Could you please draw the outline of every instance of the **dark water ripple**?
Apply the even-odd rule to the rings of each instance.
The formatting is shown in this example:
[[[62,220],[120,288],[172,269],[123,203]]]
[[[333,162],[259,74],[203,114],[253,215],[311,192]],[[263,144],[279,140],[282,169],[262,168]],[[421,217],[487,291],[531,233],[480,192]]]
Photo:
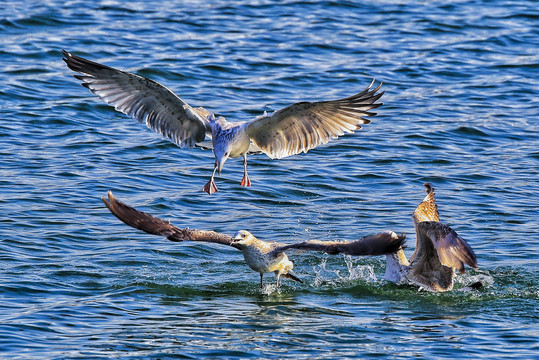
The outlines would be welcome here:
[[[434,1],[430,3],[301,1],[211,2],[3,1],[0,22],[0,232],[0,357],[16,359],[217,357],[254,358],[528,358],[537,357],[539,219],[538,52],[537,6],[531,1]],[[230,119],[245,120],[301,100],[318,100],[349,95],[362,89],[374,78],[384,83],[384,105],[365,129],[304,154],[273,162],[259,155],[249,158],[253,189],[240,188],[241,161],[230,160],[217,184],[222,191],[209,198],[199,191],[210,175],[213,161],[210,151],[182,150],[114,111],[78,85],[60,59],[62,48],[154,79],[170,87],[192,105],[203,106]],[[423,196],[422,182],[434,182],[442,218],[471,243],[478,257],[480,268],[458,278],[454,292],[433,294],[383,282],[383,258],[353,259],[312,254],[290,254],[305,284],[284,283],[280,290],[256,288],[258,276],[247,269],[240,255],[234,250],[210,245],[170,243],[129,229],[109,214],[99,199],[111,188],[120,199],[182,226],[209,228],[231,234],[245,227],[261,238],[287,242],[310,239],[352,239],[388,228],[408,234],[413,249],[411,213]],[[469,291],[467,286],[479,280],[487,285],[479,291]]]

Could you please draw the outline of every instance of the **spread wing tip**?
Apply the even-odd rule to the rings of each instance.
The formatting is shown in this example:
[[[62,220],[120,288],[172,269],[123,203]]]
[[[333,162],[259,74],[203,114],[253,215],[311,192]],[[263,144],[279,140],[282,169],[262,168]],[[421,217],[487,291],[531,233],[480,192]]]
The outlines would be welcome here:
[[[456,268],[460,273],[465,273],[465,264],[475,269],[478,269],[477,258],[471,246],[450,227],[442,223],[434,221],[424,221],[417,224],[421,234],[417,233],[423,240],[432,242],[437,253],[441,264],[446,266]]]
[[[473,250],[469,244],[465,240],[458,236],[458,256],[461,261],[472,268],[477,270],[478,266],[476,255]],[[463,265],[461,269],[458,269],[462,272],[460,273],[464,273],[464,267]]]
[[[400,249],[405,248],[406,235],[402,233],[398,234],[392,231],[386,231],[374,235],[368,236],[364,239],[371,250],[370,250],[368,255],[381,255],[393,253]]]
[[[144,212],[138,210],[123,203],[115,198],[110,190],[108,193],[108,200],[102,197],[103,201],[112,214],[116,216],[119,220],[132,227],[150,234],[163,236],[170,240],[175,242],[194,241],[216,243],[230,246],[233,240],[231,236],[213,231],[192,229],[188,228],[179,228],[171,223]]]
[[[112,213],[111,206],[112,208],[112,203],[117,202],[116,198],[114,196],[111,190],[110,189],[107,193],[107,195],[108,199],[104,197],[100,197],[103,202]]]
[[[102,197],[101,199],[112,214],[127,225],[150,234],[164,236],[173,241],[179,241],[186,240],[179,235],[183,235],[183,231],[166,221],[160,219],[131,207],[116,199],[111,190],[109,190],[107,194],[108,199]]]
[[[67,58],[71,57],[71,53],[70,53],[67,51],[63,49],[61,49],[62,55],[65,57],[61,59],[65,61],[67,61]]]

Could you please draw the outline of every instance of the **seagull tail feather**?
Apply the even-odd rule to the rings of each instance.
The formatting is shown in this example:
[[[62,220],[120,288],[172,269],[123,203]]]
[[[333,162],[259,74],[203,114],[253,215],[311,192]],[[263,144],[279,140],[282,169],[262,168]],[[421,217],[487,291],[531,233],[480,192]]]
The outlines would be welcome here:
[[[281,275],[282,277],[291,279],[297,281],[301,283],[303,283],[303,282],[292,270],[288,270],[288,272]]]

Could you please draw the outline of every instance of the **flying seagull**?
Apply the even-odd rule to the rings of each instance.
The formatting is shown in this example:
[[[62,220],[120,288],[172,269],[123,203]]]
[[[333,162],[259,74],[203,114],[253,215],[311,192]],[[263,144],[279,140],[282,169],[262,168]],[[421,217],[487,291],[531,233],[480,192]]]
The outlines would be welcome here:
[[[289,278],[296,281],[302,282],[293,271],[293,263],[283,251],[291,249],[322,251],[327,251],[327,248],[321,248],[318,241],[306,242],[289,245],[285,245],[274,242],[267,242],[258,239],[246,230],[239,230],[234,237],[218,232],[177,227],[168,222],[133,208],[116,199],[109,190],[108,199],[102,198],[108,209],[119,219],[130,226],[150,234],[164,236],[170,240],[178,242],[187,241],[193,241],[214,243],[231,246],[242,251],[245,261],[250,268],[260,274],[260,287],[264,286],[262,281],[264,273],[272,272],[276,273],[276,283],[278,287],[280,277]],[[390,231],[369,236],[366,236],[357,241],[345,243],[339,245],[334,241],[335,250],[329,250],[355,255],[381,255],[394,252],[402,246],[405,236],[398,236]]]
[[[169,139],[181,148],[206,147],[203,143],[206,137],[211,138],[215,162],[211,178],[202,190],[212,195],[217,189],[214,180],[216,171],[220,174],[224,164],[228,158],[243,156],[244,174],[240,185],[247,187],[252,186],[247,171],[247,154],[261,152],[272,158],[281,158],[307,151],[342,135],[361,129],[361,125],[371,123],[364,117],[377,115],[371,110],[383,105],[376,102],[385,92],[379,92],[382,84],[372,88],[374,81],[360,93],[338,100],[314,102],[299,102],[276,111],[269,115],[265,113],[250,121],[236,122],[228,122],[222,117],[217,117],[212,113],[201,107],[192,107],[166,87],[150,79],[91,61],[62,50],[66,64],[72,70],[81,74],[75,76],[83,85],[117,110],[133,118]]]
[[[470,245],[450,227],[440,222],[439,214],[435,200],[434,187],[429,183],[425,183],[427,195],[414,211],[413,219],[416,235],[416,248],[409,261],[401,248],[395,253],[386,255],[386,268],[385,279],[397,283],[410,283],[435,292],[450,291],[453,287],[453,282],[456,269],[461,273],[465,273],[464,263],[476,270],[478,266],[476,257]],[[472,287],[479,287],[481,284],[473,284]]]

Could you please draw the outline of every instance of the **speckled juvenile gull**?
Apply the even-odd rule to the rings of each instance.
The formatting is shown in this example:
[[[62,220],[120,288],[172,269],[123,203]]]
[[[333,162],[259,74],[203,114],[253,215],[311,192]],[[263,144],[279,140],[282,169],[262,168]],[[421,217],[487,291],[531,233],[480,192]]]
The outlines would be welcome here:
[[[401,248],[395,253],[386,255],[386,270],[385,279],[397,283],[411,283],[434,292],[450,291],[453,287],[455,270],[465,274],[464,264],[474,268],[478,267],[476,257],[470,245],[451,228],[441,222],[435,200],[434,187],[429,183],[425,183],[427,195],[414,211],[413,219],[416,235],[416,248],[409,261]]]
[[[109,67],[83,58],[62,50],[66,64],[71,70],[83,74],[74,76],[84,83],[81,84],[119,111],[133,118],[166,137],[183,149],[201,145],[206,138],[211,138],[215,162],[211,178],[202,190],[210,194],[218,190],[214,182],[216,170],[220,175],[223,166],[228,158],[243,157],[244,173],[241,186],[252,186],[247,171],[247,153],[262,152],[271,158],[281,158],[307,151],[342,135],[361,129],[361,125],[371,123],[364,117],[377,115],[371,110],[383,105],[375,102],[385,93],[379,91],[381,84],[372,89],[374,81],[360,93],[338,100],[315,102],[299,102],[274,112],[270,115],[264,114],[250,121],[229,123],[222,117],[218,117],[201,107],[192,107],[166,87],[154,81],[141,76]]]
[[[322,251],[332,255],[341,254],[355,255],[378,254],[382,252],[380,247],[389,239],[393,239],[393,244],[400,244],[386,254],[386,268],[385,279],[393,282],[414,284],[432,291],[447,291],[452,289],[456,269],[464,273],[464,263],[477,269],[477,262],[474,252],[464,239],[448,226],[440,222],[437,206],[434,197],[434,189],[431,184],[426,183],[427,195],[421,204],[416,208],[413,217],[416,233],[416,248],[409,261],[404,253],[402,245],[406,235],[398,235],[391,231],[384,232],[369,236],[356,241],[324,241],[312,240],[289,246],[282,246],[280,250],[286,250],[290,248]],[[476,283],[471,287],[478,287],[482,284]]]
[[[108,199],[102,198],[103,201],[108,208],[115,216],[128,225],[151,234],[164,236],[174,242],[191,241],[204,242],[221,244],[231,246],[243,252],[244,258],[247,264],[251,269],[260,274],[260,284],[262,288],[262,279],[264,273],[273,272],[276,274],[276,284],[278,285],[281,276],[287,278],[297,281],[302,282],[293,271],[293,264],[284,252],[277,250],[279,244],[270,242],[266,242],[255,238],[252,234],[247,231],[238,231],[234,237],[213,231],[201,230],[185,228],[179,228],[168,222],[141,211],[135,209],[117,200],[109,190],[108,195]]]
[[[260,274],[260,286],[262,287],[263,273],[274,272],[276,275],[276,283],[278,287],[280,277],[288,278],[302,282],[293,271],[293,263],[283,251],[294,249],[304,250],[323,251],[334,253],[336,251],[354,255],[381,255],[394,252],[403,245],[404,237],[398,237],[394,233],[386,232],[365,237],[359,240],[345,244],[334,242],[334,248],[321,247],[318,241],[305,242],[289,245],[285,245],[275,242],[267,242],[258,239],[246,230],[239,230],[234,237],[218,232],[177,227],[168,222],[133,208],[117,200],[109,190],[108,199],[102,198],[103,202],[116,217],[131,227],[144,231],[150,234],[164,236],[173,241],[193,241],[215,243],[231,246],[242,251],[245,261],[250,268]]]

